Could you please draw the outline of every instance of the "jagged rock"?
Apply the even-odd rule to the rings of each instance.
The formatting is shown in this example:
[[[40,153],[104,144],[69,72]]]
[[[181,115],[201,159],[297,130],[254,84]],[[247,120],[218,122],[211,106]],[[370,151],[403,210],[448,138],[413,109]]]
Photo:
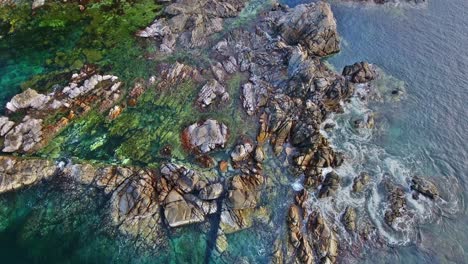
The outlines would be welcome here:
[[[334,195],[337,189],[339,188],[340,184],[340,179],[339,175],[334,172],[329,172],[326,176],[319,193],[319,198],[323,198]]]
[[[238,14],[244,5],[245,1],[233,0],[224,1],[214,0],[201,1],[185,0],[181,0],[170,4],[164,9],[164,14],[172,18],[168,19],[164,17],[156,20],[149,26],[143,30],[140,31],[135,35],[146,38],[151,37],[159,40],[161,52],[172,53],[177,43],[184,47],[193,48],[199,47],[206,44],[210,36],[223,30],[224,18],[232,17]]]
[[[291,45],[300,44],[307,49],[308,53],[318,56],[326,56],[335,53],[339,51],[339,39],[336,28],[336,23],[329,4],[324,2],[319,2],[317,3],[305,4],[299,5],[291,9],[279,19],[278,24],[279,31],[284,40]]]
[[[356,210],[355,208],[348,206],[345,210],[345,211],[342,217],[342,221],[346,229],[350,232],[354,232],[356,229],[356,216],[357,218]]]
[[[37,159],[23,159],[6,156],[0,156],[0,194],[3,193],[12,191],[35,184],[45,179],[48,179],[56,175],[57,167],[52,161]]]
[[[254,208],[257,204],[258,191],[264,181],[263,176],[259,175],[245,175],[241,176],[237,175],[232,178],[230,186],[228,192],[226,203],[229,208],[235,209],[239,209]]]
[[[168,195],[165,200],[164,213],[165,218],[169,225],[169,226],[174,227],[200,222],[204,221],[204,214],[202,210],[192,204],[185,201],[182,195],[177,192],[178,191],[172,190]]]
[[[36,93],[38,92],[34,90],[29,88],[28,89],[21,93],[16,95],[6,104],[6,108],[10,111],[12,112],[16,112],[17,110],[29,108],[29,107],[37,109],[42,109],[44,108],[46,103],[50,100],[50,97],[42,94]]]
[[[171,183],[173,187],[179,189],[181,192],[188,193],[194,190],[200,180],[200,176],[194,171],[178,165],[171,163],[166,163],[161,168],[161,174],[165,177],[167,181]]]
[[[225,72],[223,67],[221,63],[219,62],[217,62],[217,63],[211,66],[211,70],[217,81],[222,82],[224,82],[226,77],[226,72]]]
[[[2,137],[6,134],[14,127],[15,123],[12,121],[10,121],[8,117],[2,116],[0,118],[0,136],[2,136]]]
[[[244,160],[247,159],[247,158],[254,149],[254,146],[249,142],[245,142],[245,143],[237,145],[231,153],[231,155],[230,155],[233,162],[239,162]]]
[[[243,106],[247,113],[247,114],[252,115],[256,113],[260,107],[265,106],[267,101],[268,95],[268,89],[269,89],[267,84],[261,81],[256,77],[252,77],[249,82],[245,83],[242,87],[242,98]]]
[[[349,80],[355,83],[365,83],[375,79],[376,78],[376,74],[375,69],[373,69],[372,65],[366,62],[359,62],[352,65],[346,66],[345,66],[343,70],[343,76],[347,77]]]
[[[255,150],[255,154],[254,158],[256,162],[261,163],[264,161],[265,157],[265,153],[262,147],[261,146],[257,146]]]
[[[313,211],[309,216],[307,224],[307,230],[311,238],[312,243],[319,258],[321,263],[336,263],[336,259],[338,255],[338,242],[336,232],[329,228],[329,227],[321,213],[317,211]]]
[[[418,176],[414,176],[411,181],[411,189],[431,199],[434,199],[439,196],[439,192],[435,184],[423,178]]]
[[[12,129],[5,135],[3,152],[11,152],[22,151],[26,152],[34,148],[42,139],[42,119],[35,119],[28,116],[24,116],[22,123],[18,124],[14,129]]]
[[[388,198],[389,204],[387,209],[385,213],[385,220],[388,225],[393,227],[394,224],[397,219],[402,217],[406,214],[407,210],[407,203],[404,191],[402,187],[393,185],[387,181],[386,187],[388,194]]]
[[[191,125],[183,131],[182,137],[185,147],[190,150],[194,150],[198,151],[202,153],[206,153],[219,148],[224,148],[226,142],[228,137],[228,128],[223,124],[213,119],[209,119],[204,122],[196,123]]]
[[[220,84],[215,80],[211,80],[203,86],[201,90],[198,95],[197,103],[201,105],[203,107],[207,107],[213,103],[216,99],[219,102],[225,102],[229,100],[229,94],[226,92],[225,87]]]
[[[216,183],[207,186],[201,189],[199,194],[199,198],[205,200],[211,200],[218,199],[222,194],[224,190],[223,185],[220,183]]]
[[[360,193],[370,181],[370,175],[366,172],[362,172],[359,176],[354,179],[353,184],[353,188],[352,186],[353,192]]]

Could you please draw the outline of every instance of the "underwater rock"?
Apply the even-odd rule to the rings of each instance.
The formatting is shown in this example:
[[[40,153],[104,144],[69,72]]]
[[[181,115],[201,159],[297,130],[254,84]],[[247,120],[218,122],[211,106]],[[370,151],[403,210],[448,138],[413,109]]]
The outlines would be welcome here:
[[[226,142],[228,137],[228,128],[223,124],[213,119],[209,119],[205,121],[193,124],[188,127],[183,131],[182,136],[183,141],[186,148],[190,150],[195,150],[201,153],[205,153],[209,152],[218,148],[224,148]]]
[[[101,112],[105,111],[114,105],[120,99],[120,90],[121,82],[118,82],[116,76],[95,74],[95,68],[85,65],[80,72],[73,74],[68,85],[61,90],[55,91],[48,95],[40,94],[32,89],[28,89],[21,93],[16,95],[7,103],[6,108],[8,109],[7,116],[1,119],[2,124],[0,134],[3,140],[3,152],[8,152],[31,153],[43,146],[63,129],[69,123],[69,119],[63,116],[58,118],[54,115],[61,114],[66,111],[75,118],[77,112],[83,115],[94,107]],[[20,109],[24,117],[21,122],[14,122],[8,117]],[[43,120],[47,120],[53,124],[43,125]],[[48,120],[50,117],[52,121]]]
[[[411,181],[411,189],[431,199],[434,199],[439,196],[439,192],[437,188],[434,183],[431,182],[418,176],[414,176]]]
[[[376,77],[376,72],[372,65],[366,62],[358,62],[352,65],[346,66],[345,66],[342,74],[351,81],[355,83],[365,83],[374,80]]]
[[[225,87],[220,84],[215,80],[211,80],[203,86],[198,95],[197,103],[201,105],[204,109],[210,105],[215,101],[218,101],[218,103],[225,102],[229,100],[229,95],[226,91]]]

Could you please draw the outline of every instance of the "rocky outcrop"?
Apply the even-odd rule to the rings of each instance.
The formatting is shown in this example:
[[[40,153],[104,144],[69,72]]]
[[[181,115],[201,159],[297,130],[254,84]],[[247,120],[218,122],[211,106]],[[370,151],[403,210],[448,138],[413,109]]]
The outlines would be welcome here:
[[[52,161],[37,159],[23,159],[6,156],[0,156],[0,194],[20,189],[30,185],[36,184],[43,180],[51,178],[57,174],[57,167]]]
[[[437,188],[435,184],[431,182],[430,181],[418,176],[414,176],[411,181],[411,189],[431,199],[434,199],[440,196]]]
[[[334,172],[331,172],[327,174],[320,190],[319,195],[320,198],[324,198],[329,196],[333,196],[339,187],[340,185],[340,179],[339,175]]]
[[[366,172],[361,172],[360,175],[353,180],[353,184],[352,188],[353,192],[358,193],[363,191],[366,186],[370,181],[370,175]]]
[[[158,185],[160,195],[159,198],[162,203],[164,212],[164,216],[169,226],[174,227],[205,221],[205,216],[211,214],[216,213],[218,209],[215,199],[219,198],[223,192],[223,188],[221,184],[217,183],[208,185],[208,180],[198,173],[185,167],[170,163],[167,163],[161,169],[161,173],[163,177]]]
[[[343,76],[344,76],[351,81],[355,83],[365,83],[374,80],[376,77],[376,72],[372,65],[366,62],[359,62],[352,65],[346,66],[343,70]]]
[[[338,255],[338,242],[336,233],[328,226],[326,222],[321,213],[317,211],[313,211],[309,216],[307,223],[307,230],[317,255],[320,260],[320,263],[336,263],[336,259]]]
[[[224,19],[236,16],[242,9],[246,1],[240,0],[230,0],[226,1],[212,0],[199,1],[187,0],[181,0],[170,4],[165,7],[164,12],[167,16],[156,20],[148,27],[136,33],[137,36],[147,38],[154,38],[158,41],[160,51],[166,53],[172,53],[177,45],[187,48],[199,47],[205,45],[212,34],[223,31]]]
[[[226,90],[225,87],[220,84],[215,80],[211,80],[204,85],[198,95],[197,102],[201,107],[205,108],[209,106],[213,103],[216,102],[221,103],[225,102],[229,100],[229,95]]]
[[[352,207],[349,206],[345,209],[344,213],[342,217],[342,221],[346,229],[350,232],[354,232],[356,229],[356,217],[357,219],[356,209]]]
[[[247,159],[254,149],[253,143],[246,141],[234,147],[233,151],[231,153],[231,158],[234,163],[240,162]]]
[[[9,153],[15,152],[24,153],[31,153],[38,149],[45,144],[66,126],[68,125],[70,116],[75,118],[78,113],[82,115],[95,107],[101,112],[106,110],[113,106],[119,99],[121,94],[119,89],[121,85],[116,76],[108,75],[100,75],[96,73],[96,68],[89,66],[85,66],[80,72],[73,74],[68,85],[49,94],[41,94],[32,89],[28,89],[12,98],[6,105],[7,115],[0,118],[0,139],[3,139],[2,151]],[[59,114],[63,115],[68,112],[69,114],[57,120],[53,120],[55,123],[44,126],[44,120]],[[18,116],[24,116],[20,121],[13,121],[9,116],[15,114],[15,120]]]
[[[290,45],[295,45],[299,44],[306,48],[306,49],[310,55],[321,56],[326,56],[335,53],[339,51],[339,38],[336,29],[336,24],[330,6],[324,2],[319,2],[305,5],[300,5],[287,11],[285,15],[281,16],[278,22],[279,32],[283,39]]]
[[[385,213],[385,220],[388,225],[395,228],[394,224],[401,218],[406,215],[407,211],[407,201],[405,197],[404,189],[402,187],[394,185],[391,183],[387,182],[386,187],[388,194],[388,198],[389,204]]]
[[[182,139],[183,143],[188,150],[195,151],[201,153],[207,153],[213,150],[220,148],[224,148],[226,142],[228,137],[228,130],[227,126],[213,119],[209,119],[203,122],[199,122],[191,125],[184,130],[182,134]]]

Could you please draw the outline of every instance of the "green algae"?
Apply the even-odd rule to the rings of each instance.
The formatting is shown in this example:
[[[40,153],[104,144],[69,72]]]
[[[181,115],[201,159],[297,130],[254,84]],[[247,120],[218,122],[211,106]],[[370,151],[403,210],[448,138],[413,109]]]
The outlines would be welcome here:
[[[133,36],[134,32],[150,23],[160,12],[161,6],[153,0],[133,1],[108,1],[90,2],[84,11],[80,12],[77,3],[68,3],[52,2],[35,11],[33,15],[29,4],[20,4],[14,7],[10,6],[0,6],[0,22],[2,30],[0,41],[0,72],[2,76],[0,83],[1,111],[5,100],[18,92],[20,84],[34,76],[35,79],[47,79],[51,73],[56,74],[81,68],[84,63],[94,63],[102,69],[127,80],[132,80],[137,77],[144,77],[149,75],[148,68],[155,64],[144,59],[145,48],[141,45],[137,45],[138,40]],[[23,85],[43,91],[51,88],[51,84],[47,87],[31,81]]]

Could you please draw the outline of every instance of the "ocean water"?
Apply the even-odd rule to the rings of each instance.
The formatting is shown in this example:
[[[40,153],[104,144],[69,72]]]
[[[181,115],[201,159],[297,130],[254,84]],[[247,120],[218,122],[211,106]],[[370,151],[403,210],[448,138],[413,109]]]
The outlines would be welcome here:
[[[357,246],[352,237],[344,237],[352,251],[340,260],[345,263],[468,263],[468,219],[466,206],[467,198],[468,156],[466,144],[468,140],[468,58],[468,0],[430,0],[427,4],[415,7],[401,4],[385,6],[369,6],[335,3],[333,9],[342,39],[342,52],[327,59],[329,63],[339,71],[346,65],[365,60],[378,66],[382,71],[383,80],[380,86],[385,95],[395,86],[405,91],[400,101],[387,98],[365,104],[355,99],[345,107],[345,114],[335,116],[329,121],[337,124],[336,129],[327,135],[336,148],[346,153],[347,160],[338,172],[346,179],[350,179],[363,170],[369,171],[375,184],[387,176],[402,184],[415,174],[424,175],[436,183],[441,190],[443,201],[433,205],[424,200],[411,204],[418,217],[408,219],[408,227],[400,232],[389,231],[381,224],[382,202],[377,189],[372,189],[370,198],[350,200],[369,214],[383,240],[370,246]],[[38,186],[0,197],[0,256],[3,263],[189,263],[204,262],[210,238],[204,227],[191,227],[173,232],[167,248],[161,251],[136,248],[131,238],[123,237],[110,227],[105,208],[107,199],[94,189],[72,188],[64,182]],[[273,214],[273,229],[260,226],[228,236],[232,260],[266,263],[266,255],[272,242],[285,228],[285,214],[292,191],[296,186],[291,179],[283,175],[265,197],[278,209]],[[0,104],[4,102],[19,90],[19,85],[34,75],[46,71],[43,64],[48,52],[64,45],[59,42],[54,45],[49,43],[37,52],[30,51],[36,47],[34,43],[24,43],[25,50],[12,53],[6,44],[0,51],[0,70]],[[353,119],[371,111],[375,113],[376,129],[369,131],[356,131],[350,126]],[[269,174],[285,174],[276,161],[269,161],[265,168]],[[346,189],[337,198],[339,206],[351,203]],[[290,6],[308,1],[292,0],[287,2]],[[325,205],[320,209],[336,213]],[[64,192],[68,202],[63,204]],[[213,262],[218,262],[217,258],[208,258]]]
[[[384,7],[341,4],[334,4],[333,9],[343,41],[341,53],[327,60],[339,70],[357,61],[365,60],[378,66],[389,76],[400,80],[406,92],[404,98],[397,102],[390,100],[365,106],[352,103],[348,108],[348,112],[374,110],[377,130],[369,139],[362,135],[357,139],[350,137],[350,132],[340,129],[343,139],[336,138],[335,143],[345,150],[356,151],[351,156],[365,167],[372,166],[374,171],[378,169],[390,171],[391,176],[402,178],[402,182],[412,175],[423,175],[438,184],[445,202],[437,205],[433,212],[428,213],[423,206],[421,215],[425,215],[427,219],[418,219],[419,224],[412,232],[410,243],[400,238],[396,243],[406,244],[402,247],[386,247],[379,250],[372,249],[358,262],[373,263],[468,263],[468,241],[466,196],[468,171],[468,149],[466,145],[468,141],[468,49],[468,1],[460,0],[452,0],[446,1],[432,0],[425,4],[415,7],[402,4],[390,5]],[[354,166],[349,166],[351,172]]]

